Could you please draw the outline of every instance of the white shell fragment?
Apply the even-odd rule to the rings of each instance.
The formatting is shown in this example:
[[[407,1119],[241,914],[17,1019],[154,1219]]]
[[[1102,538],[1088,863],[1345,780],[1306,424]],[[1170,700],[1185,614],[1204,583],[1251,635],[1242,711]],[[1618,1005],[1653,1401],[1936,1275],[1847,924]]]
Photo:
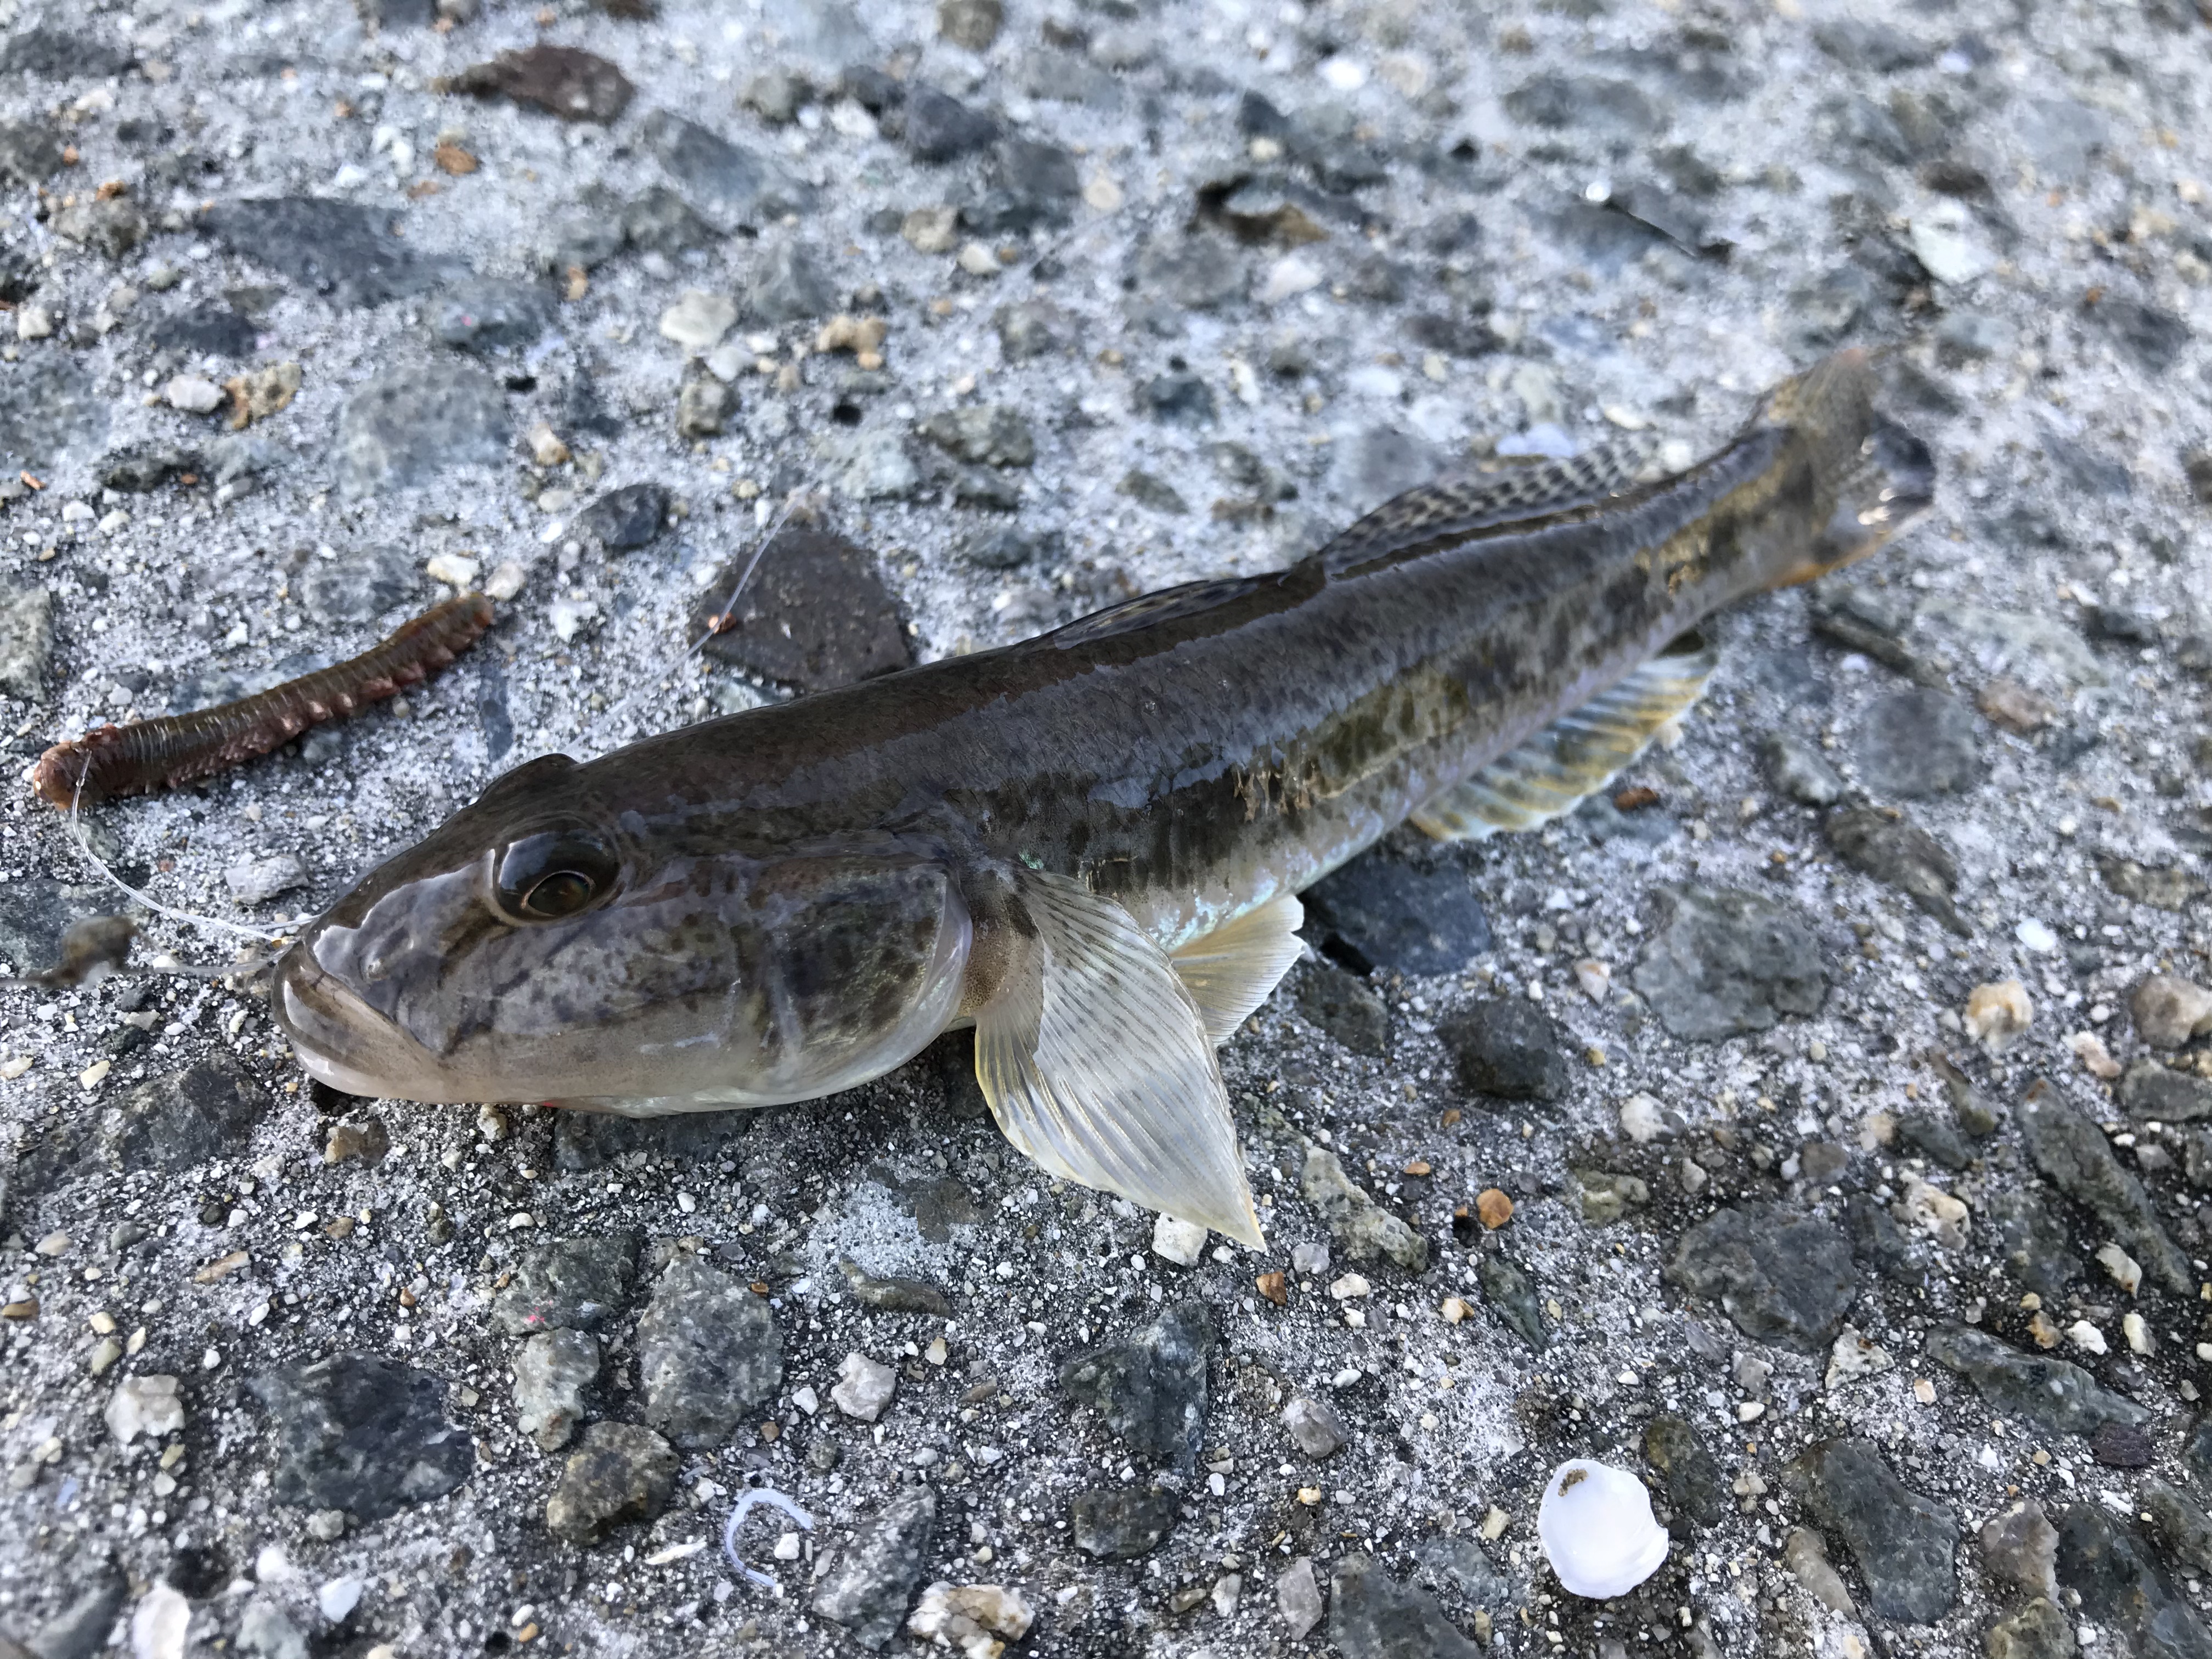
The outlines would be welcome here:
[[[1671,1540],[1653,1517],[1648,1490],[1632,1473],[1579,1458],[1560,1465],[1551,1476],[1540,1506],[1537,1528],[1542,1547],[1562,1586],[1573,1595],[1599,1601],[1623,1595],[1651,1576],[1664,1560]]]

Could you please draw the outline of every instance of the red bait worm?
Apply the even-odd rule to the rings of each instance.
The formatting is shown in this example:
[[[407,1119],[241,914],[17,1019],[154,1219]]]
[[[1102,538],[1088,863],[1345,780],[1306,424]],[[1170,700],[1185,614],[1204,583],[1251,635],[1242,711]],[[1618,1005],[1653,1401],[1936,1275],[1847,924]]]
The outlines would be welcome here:
[[[493,603],[482,593],[467,593],[446,601],[408,622],[374,648],[346,662],[289,681],[253,696],[198,711],[117,726],[112,723],[46,750],[32,773],[34,791],[59,809],[174,787],[216,775],[283,745],[311,726],[352,714],[445,669],[487,630],[494,618]]]

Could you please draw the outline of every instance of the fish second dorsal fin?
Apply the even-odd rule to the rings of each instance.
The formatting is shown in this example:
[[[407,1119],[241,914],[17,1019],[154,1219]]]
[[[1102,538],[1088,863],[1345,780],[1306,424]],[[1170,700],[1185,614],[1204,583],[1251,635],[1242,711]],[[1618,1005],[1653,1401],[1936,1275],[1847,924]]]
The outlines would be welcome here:
[[[1008,959],[994,996],[975,1016],[977,1079],[1006,1139],[1046,1171],[1257,1246],[1262,1243],[1227,1097],[1199,1005],[1165,954],[1121,906],[1067,878],[1024,871],[1017,878],[1017,898],[1032,927],[1007,929]]]
[[[1284,894],[1170,953],[1170,962],[1198,1006],[1210,1042],[1218,1047],[1265,1000],[1304,950],[1297,933],[1304,920],[1303,906],[1294,896]]]
[[[1511,468],[1492,474],[1455,471],[1394,498],[1351,526],[1319,551],[1326,570],[1332,576],[1346,574],[1374,561],[1424,547],[1439,538],[1464,535],[1496,526],[1520,524],[1602,502],[1648,480],[1656,446],[1642,437],[1603,444],[1571,459]]]
[[[1694,705],[1717,662],[1717,652],[1693,634],[1681,639],[1610,688],[1485,766],[1461,783],[1437,793],[1411,815],[1413,822],[1436,840],[1482,840],[1495,833],[1527,830],[1571,810],[1633,761],[1667,724]]]

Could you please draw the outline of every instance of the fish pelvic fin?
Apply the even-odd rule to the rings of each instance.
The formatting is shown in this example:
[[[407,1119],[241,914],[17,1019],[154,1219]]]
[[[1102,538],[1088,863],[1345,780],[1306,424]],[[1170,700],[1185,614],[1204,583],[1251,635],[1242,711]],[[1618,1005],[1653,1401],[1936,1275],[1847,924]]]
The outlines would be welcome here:
[[[1531,830],[1575,808],[1636,759],[1659,733],[1697,702],[1717,663],[1717,652],[1695,633],[1685,635],[1613,686],[1416,809],[1412,822],[1439,841],[1481,841],[1494,834]]]
[[[1754,418],[1754,424],[1788,426],[1810,467],[1818,498],[1833,504],[1828,520],[1808,546],[1796,551],[1768,583],[1777,588],[1810,580],[1857,562],[1885,545],[1932,508],[1936,470],[1932,453],[1919,438],[1874,409],[1876,378],[1869,353],[1856,349],[1835,354],[1768,392]]]
[[[1048,1173],[1206,1227],[1257,1249],[1263,1243],[1224,1088],[1199,1004],[1167,956],[1119,905],[1067,878],[1024,871],[1017,878],[1015,896],[1031,929],[1008,928],[1010,959],[994,997],[975,1015],[976,1078],[1008,1141]]]
[[[1264,1002],[1305,948],[1297,932],[1304,920],[1303,906],[1296,896],[1284,894],[1170,953],[1170,963],[1198,1007],[1209,1042],[1218,1048]]]

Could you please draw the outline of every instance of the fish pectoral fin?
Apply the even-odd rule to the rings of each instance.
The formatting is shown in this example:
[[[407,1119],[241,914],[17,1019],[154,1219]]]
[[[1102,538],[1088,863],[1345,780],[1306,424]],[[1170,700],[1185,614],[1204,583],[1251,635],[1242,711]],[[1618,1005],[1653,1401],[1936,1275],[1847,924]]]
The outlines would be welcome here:
[[[1226,1095],[1199,1005],[1168,957],[1121,907],[1066,878],[1023,872],[1017,880],[1018,899],[1034,927],[1025,934],[1009,928],[1011,959],[996,995],[976,1014],[976,1076],[1000,1128],[1012,1144],[1047,1172],[1205,1226],[1257,1248],[1262,1243]]]
[[[1698,636],[1690,634],[1608,689],[1452,787],[1438,793],[1413,812],[1411,821],[1436,840],[1475,841],[1501,831],[1525,831],[1571,810],[1633,761],[1663,728],[1696,703],[1717,662],[1717,653]]]
[[[1286,894],[1268,902],[1170,954],[1170,962],[1197,1006],[1210,1042],[1218,1047],[1268,996],[1305,948],[1297,934],[1304,915],[1298,898]]]

